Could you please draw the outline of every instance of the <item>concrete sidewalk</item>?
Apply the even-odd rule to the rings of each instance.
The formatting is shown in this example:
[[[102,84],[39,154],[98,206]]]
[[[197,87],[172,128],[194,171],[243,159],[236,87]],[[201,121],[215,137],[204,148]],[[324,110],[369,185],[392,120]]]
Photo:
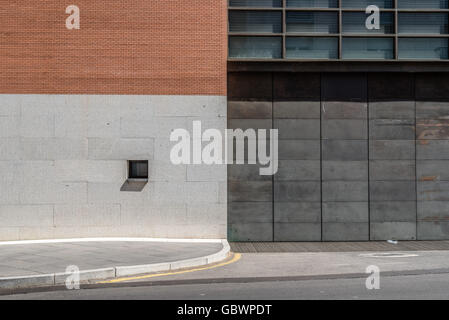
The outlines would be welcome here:
[[[195,240],[139,239],[83,239],[12,242],[0,242],[0,289],[9,289],[60,284],[64,284],[67,277],[66,270],[67,266],[76,266],[80,271],[81,281],[96,280],[145,273],[173,270],[204,265],[221,261],[227,257],[229,252],[229,246],[226,240]]]

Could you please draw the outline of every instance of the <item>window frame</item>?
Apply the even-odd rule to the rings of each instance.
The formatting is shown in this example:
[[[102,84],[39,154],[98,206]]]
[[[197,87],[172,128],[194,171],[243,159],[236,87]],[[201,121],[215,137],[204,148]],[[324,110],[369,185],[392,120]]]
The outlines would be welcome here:
[[[393,13],[393,33],[371,33],[367,32],[363,33],[343,33],[343,13],[350,12],[361,12],[365,13],[365,8],[350,8],[342,7],[342,0],[338,0],[338,8],[304,7],[305,8],[292,7],[287,7],[287,0],[282,0],[282,7],[231,7],[228,0],[228,11],[231,12],[235,10],[262,11],[276,11],[282,13],[282,33],[257,33],[231,32],[228,25],[228,39],[233,36],[253,37],[264,36],[274,36],[282,38],[281,58],[244,58],[232,57],[228,52],[228,61],[235,61],[317,61],[317,59],[301,58],[288,58],[286,52],[286,41],[287,37],[326,37],[324,38],[334,37],[338,39],[338,58],[334,59],[322,59],[325,61],[351,61],[351,59],[343,59],[342,47],[344,38],[348,37],[352,38],[357,37],[363,38],[372,37],[380,37],[385,38],[390,36],[393,40],[393,59],[353,59],[356,61],[430,61],[425,59],[399,59],[399,39],[404,38],[449,38],[449,31],[445,34],[407,33],[398,33],[398,18],[401,13],[446,13],[449,17],[449,8],[444,9],[420,8],[398,8],[398,0],[393,0],[393,8],[380,9],[381,14],[388,12]],[[287,32],[287,12],[336,12],[338,15],[338,33],[325,33]],[[449,59],[432,60],[432,61],[449,62]]]

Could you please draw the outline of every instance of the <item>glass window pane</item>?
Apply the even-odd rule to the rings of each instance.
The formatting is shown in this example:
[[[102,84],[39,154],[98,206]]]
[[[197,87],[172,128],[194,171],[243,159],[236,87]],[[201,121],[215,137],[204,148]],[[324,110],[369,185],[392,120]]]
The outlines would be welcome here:
[[[342,45],[342,53],[343,59],[394,59],[393,50],[393,46],[394,42],[392,38],[343,38]]]
[[[409,8],[411,9],[418,8],[439,9],[447,9],[448,7],[448,1],[446,0],[398,0],[398,8],[402,8],[405,9]]]
[[[310,8],[337,8],[338,6],[338,0],[287,0],[287,7]]]
[[[234,7],[282,7],[282,0],[229,0],[229,6]]]
[[[282,57],[282,37],[249,37],[231,36],[229,39],[229,56],[232,58],[275,58],[277,59]]]
[[[359,8],[364,9],[370,5],[375,5],[379,7],[380,8],[393,8],[393,0],[341,0],[342,2],[342,7],[345,8]]]
[[[442,34],[448,34],[448,14],[444,13],[399,13],[398,20],[398,25],[399,33],[407,33]]]
[[[366,20],[367,16],[364,12],[343,12],[343,16],[342,27],[344,33],[374,33],[389,34],[394,33],[394,17],[393,13],[382,12],[380,15],[380,30],[368,30],[365,25]]]
[[[229,11],[229,28],[230,32],[241,32],[264,33],[282,33],[282,12],[244,11]]]
[[[399,42],[398,55],[399,59],[435,59],[437,60],[448,59],[448,38],[399,38]]]
[[[338,33],[338,13],[330,12],[287,12],[287,32],[317,33]]]
[[[338,38],[329,38],[321,37],[317,38],[311,37],[287,37],[286,40],[286,58],[307,59],[338,59]]]

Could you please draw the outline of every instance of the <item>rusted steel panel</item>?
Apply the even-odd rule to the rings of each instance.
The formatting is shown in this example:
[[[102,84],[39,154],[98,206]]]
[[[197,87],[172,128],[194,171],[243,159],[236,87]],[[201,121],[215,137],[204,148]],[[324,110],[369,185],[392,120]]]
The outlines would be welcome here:
[[[422,140],[440,140],[449,139],[449,118],[444,120],[418,120],[417,125],[416,133],[417,135],[417,139]]]

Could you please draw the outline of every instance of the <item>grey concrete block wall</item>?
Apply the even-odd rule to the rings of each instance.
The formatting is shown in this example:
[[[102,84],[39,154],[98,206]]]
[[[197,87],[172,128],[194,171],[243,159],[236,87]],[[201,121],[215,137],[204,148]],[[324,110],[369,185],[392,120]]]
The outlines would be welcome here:
[[[204,165],[188,166],[171,164],[169,156],[171,147],[176,143],[169,141],[170,132],[177,128],[191,129],[192,120],[202,120],[204,130],[209,127],[224,130],[226,126],[226,97],[196,96],[128,96],[98,95],[0,95],[0,240],[108,236],[127,236],[189,238],[222,238],[226,236],[227,214],[227,167],[223,165],[210,166]],[[127,178],[127,160],[149,160],[149,182],[141,192],[123,192],[119,190]]]

